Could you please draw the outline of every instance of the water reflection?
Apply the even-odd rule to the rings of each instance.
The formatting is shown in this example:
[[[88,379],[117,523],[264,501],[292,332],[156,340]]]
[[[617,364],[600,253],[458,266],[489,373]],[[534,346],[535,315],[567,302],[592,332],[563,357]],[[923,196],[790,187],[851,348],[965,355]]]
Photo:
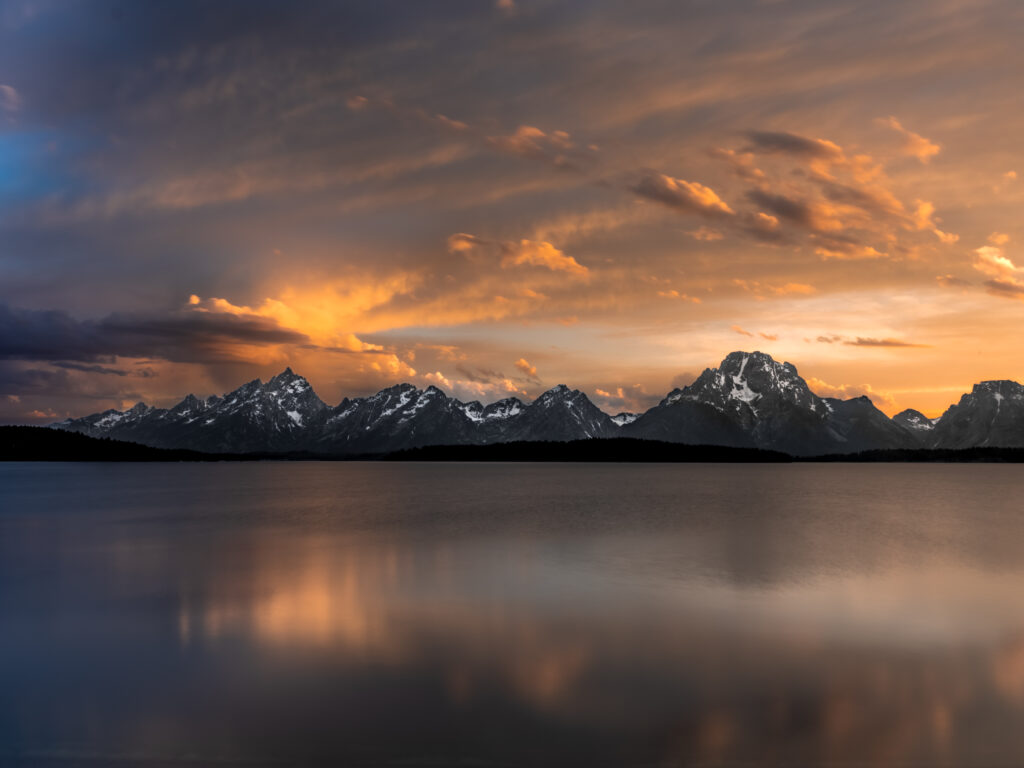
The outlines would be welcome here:
[[[336,465],[120,468],[119,484],[69,466],[57,491],[39,467],[6,479],[0,525],[0,652],[0,755],[32,764],[71,755],[132,762],[210,760],[366,764],[471,761],[502,764],[1017,765],[1024,763],[1024,605],[1024,526],[1010,500],[1024,482],[1013,467],[913,467],[898,475],[883,467],[431,467]],[[231,486],[258,490],[231,502]]]

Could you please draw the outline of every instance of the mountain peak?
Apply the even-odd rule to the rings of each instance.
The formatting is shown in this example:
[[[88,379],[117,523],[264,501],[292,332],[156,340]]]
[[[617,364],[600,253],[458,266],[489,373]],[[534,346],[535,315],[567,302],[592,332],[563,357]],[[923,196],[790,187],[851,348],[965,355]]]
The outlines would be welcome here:
[[[973,385],[972,394],[990,393],[1005,396],[1020,396],[1024,395],[1024,386],[1015,381],[1009,380],[986,380]]]
[[[784,370],[792,374],[797,374],[797,368],[790,362],[780,362],[774,359],[770,354],[756,350],[751,352],[737,351],[729,353],[722,361],[718,369],[727,372],[731,372],[736,369],[743,370],[750,368],[757,368],[764,369],[773,368],[780,371]]]
[[[560,400],[565,400],[573,397],[579,392],[576,390],[571,390],[566,384],[558,384],[540,395],[535,402],[545,404]]]
[[[294,373],[289,366],[285,370],[270,379],[266,384],[264,389],[270,392],[274,392],[283,390],[292,394],[299,394],[311,388],[309,381],[302,376]]]
[[[205,405],[204,401],[199,400],[194,394],[190,393],[171,409],[172,412],[177,413],[181,413],[192,410],[192,409],[203,408]]]
[[[572,390],[565,384],[559,384],[547,390],[544,394],[558,394],[563,395],[571,392]]]
[[[935,422],[928,418],[918,411],[913,409],[906,409],[892,417],[893,422],[905,428],[918,433],[923,432],[929,432],[935,428]]]
[[[673,391],[662,401],[662,405],[670,405],[683,401],[703,403],[722,413],[734,414],[749,428],[756,421],[764,421],[761,417],[779,413],[779,408],[811,411],[813,420],[824,419],[828,406],[811,391],[791,363],[778,363],[768,354],[756,350],[752,352],[740,351],[732,352],[725,357],[718,368],[707,368],[691,385]]]

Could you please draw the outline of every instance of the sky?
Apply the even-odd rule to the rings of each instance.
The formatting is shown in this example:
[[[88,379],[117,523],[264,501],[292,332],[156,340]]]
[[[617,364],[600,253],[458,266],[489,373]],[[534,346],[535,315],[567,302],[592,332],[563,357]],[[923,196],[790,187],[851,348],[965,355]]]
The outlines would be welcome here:
[[[341,2],[0,0],[0,423],[43,423],[143,401],[166,408],[188,394],[218,394],[291,366],[330,404],[404,381],[487,402],[514,394],[528,399],[561,382],[582,390],[608,412],[644,410],[735,350],[759,350],[792,363],[822,397],[868,396],[887,414],[911,407],[936,417],[979,380],[1024,378],[1024,224],[1022,3],[961,0],[726,0]]]

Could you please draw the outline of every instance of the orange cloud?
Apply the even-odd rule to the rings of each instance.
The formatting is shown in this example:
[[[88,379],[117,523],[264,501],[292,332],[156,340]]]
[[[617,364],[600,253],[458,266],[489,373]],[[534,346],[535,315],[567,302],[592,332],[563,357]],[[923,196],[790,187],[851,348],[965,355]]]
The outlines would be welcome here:
[[[892,394],[876,390],[869,384],[853,384],[833,385],[817,378],[811,377],[806,380],[811,390],[821,397],[840,399],[844,400],[862,396],[868,396],[878,408],[890,412],[895,408],[896,400]]]
[[[383,347],[361,341],[355,334],[340,330],[338,324],[347,312],[335,304],[337,294],[318,297],[306,293],[301,301],[295,301],[267,298],[256,307],[236,305],[225,299],[214,297],[203,299],[194,294],[189,297],[188,307],[191,311],[263,317],[275,320],[282,327],[297,330],[309,337],[312,342],[323,347],[354,352],[381,351]],[[356,299],[357,306],[347,310],[355,315],[372,304],[365,306]]]
[[[1003,248],[998,245],[985,245],[975,249],[974,268],[989,278],[984,283],[985,288],[992,294],[1004,297],[1024,300],[1024,268],[1016,266],[1013,261],[1005,255]]]
[[[531,364],[524,358],[520,358],[515,363],[516,368],[522,372],[527,377],[533,379],[537,379],[538,377],[537,367]]]
[[[713,157],[723,160],[728,164],[735,175],[742,179],[749,181],[758,181],[766,177],[764,172],[755,166],[753,153],[723,148],[713,148],[709,154]]]
[[[933,220],[933,216],[935,209],[934,205],[927,201],[918,200],[913,219],[917,229],[930,231],[937,236],[940,241],[944,243],[951,244],[956,242],[960,239],[958,235],[944,232],[939,229]]]
[[[662,298],[675,299],[692,302],[692,303],[701,304],[701,299],[680,292],[674,289],[657,291],[657,295]]]
[[[35,409],[24,414],[25,417],[33,420],[40,419],[55,419],[61,415],[52,409],[43,410]]]
[[[565,254],[550,243],[543,241],[532,241],[524,239],[515,244],[508,243],[503,246],[505,253],[500,264],[503,268],[526,265],[543,267],[556,272],[564,272],[573,276],[585,278],[589,273],[588,269],[573,258]]]
[[[477,258],[480,254],[496,247],[502,253],[500,266],[504,269],[520,266],[539,266],[555,272],[563,272],[578,278],[588,278],[589,269],[548,242],[523,239],[519,241],[492,241],[466,233],[456,233],[447,238],[449,252],[461,254],[472,259]],[[523,295],[532,298],[541,298],[544,296],[531,289],[524,289]]]
[[[720,231],[703,226],[700,226],[697,230],[687,233],[696,240],[708,242],[721,240],[725,237]]]
[[[440,371],[437,371],[432,373],[428,373],[423,376],[426,381],[439,386],[448,391],[452,391],[452,381],[443,375]]]
[[[493,136],[488,139],[492,146],[503,151],[519,154],[541,154],[544,150],[544,146],[547,142],[547,134],[542,130],[533,126],[521,125],[512,135],[502,136]]]
[[[894,117],[890,116],[886,119],[880,117],[879,122],[900,134],[904,140],[902,151],[905,155],[917,158],[922,164],[927,164],[933,156],[937,155],[942,150],[940,146],[918,134],[908,130]]]
[[[759,300],[771,296],[802,295],[811,295],[817,291],[812,285],[790,282],[780,285],[734,278],[733,283],[744,290],[755,295]]]
[[[714,190],[702,184],[679,179],[661,173],[649,172],[631,189],[637,194],[675,208],[699,213],[715,215],[734,215],[734,210],[720,198]]]
[[[815,249],[815,253],[824,260],[867,260],[885,258],[889,254],[878,251],[874,246],[847,244],[843,243],[836,247],[822,246]]]

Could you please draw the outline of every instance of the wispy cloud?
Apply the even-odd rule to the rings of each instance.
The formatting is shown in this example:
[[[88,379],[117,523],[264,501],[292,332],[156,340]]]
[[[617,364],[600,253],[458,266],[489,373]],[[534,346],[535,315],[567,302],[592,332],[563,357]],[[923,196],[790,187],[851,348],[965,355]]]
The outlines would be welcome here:
[[[918,159],[922,164],[926,164],[941,151],[941,146],[907,129],[894,117],[880,118],[879,122],[895,131],[903,137],[903,144],[901,150],[904,154]]]
[[[4,111],[11,113],[19,111],[22,104],[21,96],[15,88],[9,85],[4,84],[0,84],[0,111]]]

